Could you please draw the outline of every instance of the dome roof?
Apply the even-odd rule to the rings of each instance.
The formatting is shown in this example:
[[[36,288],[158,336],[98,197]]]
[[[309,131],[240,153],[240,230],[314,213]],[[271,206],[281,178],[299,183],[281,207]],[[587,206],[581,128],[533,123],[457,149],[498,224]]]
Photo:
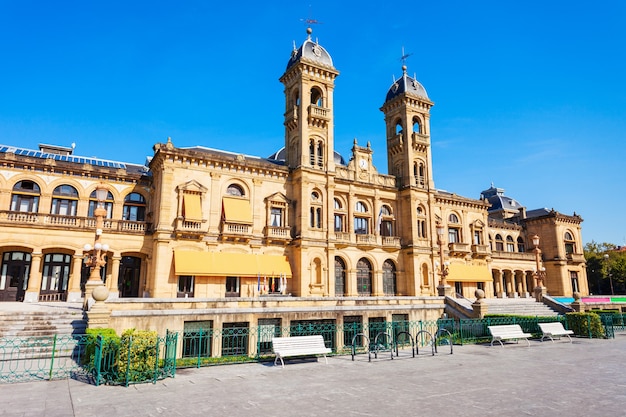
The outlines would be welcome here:
[[[302,59],[323,66],[333,68],[333,63],[330,54],[318,43],[311,40],[311,35],[312,31],[309,27],[307,30],[308,36],[299,49],[296,49],[295,45],[287,65],[287,70]]]
[[[521,209],[523,205],[514,199],[504,195],[504,189],[497,188],[492,185],[489,189],[486,190],[481,193],[481,199],[487,199],[491,206],[488,210],[490,212],[498,210],[504,210],[517,211]]]
[[[284,162],[286,159],[286,150],[284,146],[277,151],[271,155],[267,157],[268,160],[280,162]],[[336,165],[340,165],[345,166],[347,165],[344,158],[336,151],[334,151],[334,161]]]
[[[385,103],[400,95],[406,93],[420,97],[428,99],[427,93],[424,87],[414,78],[408,76],[406,70],[406,66],[402,66],[403,74],[401,78],[395,81],[389,89],[386,96]]]

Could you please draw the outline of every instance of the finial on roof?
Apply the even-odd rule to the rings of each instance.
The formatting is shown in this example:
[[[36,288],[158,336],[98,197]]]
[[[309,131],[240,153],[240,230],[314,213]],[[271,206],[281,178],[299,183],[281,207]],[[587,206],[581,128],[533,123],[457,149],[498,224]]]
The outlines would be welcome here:
[[[309,40],[311,39],[312,29],[311,27],[307,27],[306,31],[307,33],[307,39]]]
[[[403,74],[406,75],[407,71],[407,67],[408,66],[404,65],[402,67]]]
[[[355,145],[357,145],[357,139],[355,136],[353,143]]]

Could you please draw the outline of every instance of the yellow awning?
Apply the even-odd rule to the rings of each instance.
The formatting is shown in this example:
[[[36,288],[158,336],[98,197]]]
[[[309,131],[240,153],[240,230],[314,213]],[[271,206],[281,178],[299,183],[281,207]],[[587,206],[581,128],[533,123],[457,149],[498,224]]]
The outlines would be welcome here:
[[[212,276],[225,276],[256,277],[260,274],[262,277],[269,276],[279,277],[281,273],[289,278],[292,276],[290,266],[286,256],[256,254],[248,254],[213,252],[177,251],[174,252],[174,261],[175,275]]]
[[[195,194],[183,193],[183,211],[185,220],[192,221],[200,221],[203,219],[202,214],[200,195]]]
[[[447,280],[453,282],[492,282],[492,275],[487,265],[468,265],[451,263],[449,267],[449,272]]]
[[[235,223],[239,223],[252,224],[252,213],[249,201],[250,200],[226,197],[223,197],[223,209],[225,218],[227,222]]]

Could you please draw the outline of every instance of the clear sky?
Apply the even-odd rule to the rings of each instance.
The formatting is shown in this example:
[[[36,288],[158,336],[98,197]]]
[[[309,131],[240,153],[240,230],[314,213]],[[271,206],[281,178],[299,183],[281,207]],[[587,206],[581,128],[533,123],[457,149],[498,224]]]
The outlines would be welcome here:
[[[266,157],[284,144],[284,90],[278,79],[284,71],[294,42],[299,46],[306,37],[304,18],[316,18],[313,36],[329,51],[340,74],[335,83],[335,149],[347,158],[355,137],[361,146],[371,141],[378,170],[387,173],[384,118],[379,109],[394,78],[400,77],[402,46],[408,54],[408,72],[422,83],[435,104],[430,113],[435,187],[476,199],[492,182],[530,209],[545,207],[583,216],[583,240],[626,244],[626,82],[626,1],[412,1],[408,2],[319,0],[313,1],[56,1],[0,0],[0,143],[37,149],[39,142],[65,146],[76,143],[75,154],[142,164],[152,152],[152,145],[172,137],[175,146],[203,146]]]

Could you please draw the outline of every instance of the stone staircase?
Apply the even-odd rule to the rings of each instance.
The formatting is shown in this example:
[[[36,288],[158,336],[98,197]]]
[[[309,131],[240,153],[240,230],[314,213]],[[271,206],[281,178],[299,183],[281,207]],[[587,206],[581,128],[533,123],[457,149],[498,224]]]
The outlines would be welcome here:
[[[37,360],[40,367],[54,356],[58,367],[65,360],[71,360],[80,348],[76,348],[80,341],[80,336],[86,333],[87,321],[84,317],[81,306],[74,305],[67,303],[39,303],[30,305],[23,303],[0,303],[0,361],[14,361],[18,364],[22,361]]]
[[[82,309],[75,306],[71,306],[66,303],[49,303],[45,305],[29,306],[27,305],[20,307],[11,306],[6,308],[8,303],[0,303],[0,337],[6,338],[13,337],[36,337],[70,335],[75,335],[84,334],[87,326],[87,321],[84,316]]]
[[[536,302],[534,298],[491,298],[483,300],[488,306],[488,310],[487,314],[504,314],[530,316],[557,316],[560,314],[555,310],[543,303]]]

